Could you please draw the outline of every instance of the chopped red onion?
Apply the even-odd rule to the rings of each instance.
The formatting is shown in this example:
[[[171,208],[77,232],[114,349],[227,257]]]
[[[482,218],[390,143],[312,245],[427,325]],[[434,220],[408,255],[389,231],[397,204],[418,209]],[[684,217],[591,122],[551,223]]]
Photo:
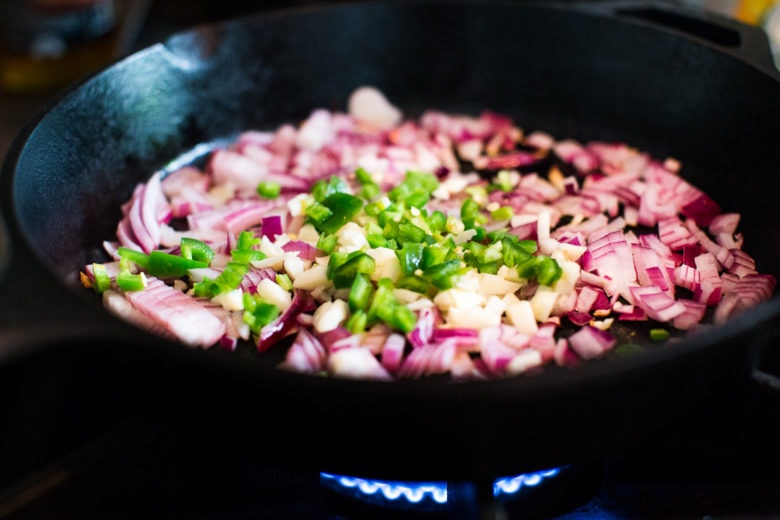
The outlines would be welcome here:
[[[672,158],[656,159],[624,143],[558,139],[540,130],[526,134],[507,116],[489,111],[472,116],[427,110],[417,120],[407,119],[377,91],[364,88],[354,100],[353,114],[317,109],[296,125],[287,123],[269,131],[246,129],[232,144],[213,150],[203,167],[185,166],[165,176],[155,173],[124,202],[114,238],[102,244],[111,261],[103,264],[112,282],[119,271],[119,248],[177,254],[182,237],[201,239],[216,252],[210,266],[164,282],[153,277],[145,290],[123,293],[112,288],[104,293],[105,306],[155,333],[193,345],[236,350],[239,341],[255,340],[260,354],[289,336],[293,339],[280,368],[304,373],[389,380],[449,373],[453,379],[483,379],[531,372],[548,363],[567,368],[603,356],[617,345],[609,327],[650,320],[681,334],[720,324],[774,296],[775,276],[760,273],[756,260],[743,249],[739,212],[723,212],[715,201],[683,177],[682,163]],[[501,298],[468,285],[476,315],[488,309],[502,314],[495,320],[458,321],[450,310],[459,299],[440,306],[432,294],[406,295],[417,321],[405,335],[383,323],[370,323],[365,331],[354,334],[347,329],[349,287],[335,288],[323,277],[307,284],[307,269],[322,269],[329,253],[310,228],[306,210],[311,203],[311,186],[338,175],[353,195],[362,191],[353,174],[357,168],[364,168],[385,192],[401,184],[407,171],[432,172],[440,183],[425,211],[443,211],[461,246],[468,240],[458,227],[461,203],[469,196],[483,205],[484,229],[536,242],[537,254],[554,258],[564,275],[551,289],[534,280],[520,280],[519,288]],[[257,296],[259,286],[293,292],[279,295],[287,309],[252,338],[235,294],[210,301],[194,298],[193,284],[205,277],[216,279],[231,259],[240,233],[247,229],[264,239],[257,247],[269,256],[263,261],[250,263],[239,287],[242,292]],[[338,299],[341,306],[326,331],[319,334],[317,306]],[[336,247],[370,249],[366,242],[368,214],[354,221],[365,233],[338,242]],[[507,309],[526,299],[534,323],[514,324]],[[259,182],[276,182],[282,187],[279,198],[261,199],[256,190]],[[373,284],[382,276],[398,277],[390,260],[370,277]],[[81,278],[86,286],[97,283],[92,264],[85,266]],[[511,209],[511,219],[493,219],[491,212],[501,207]],[[502,265],[499,274],[516,283],[512,269]]]
[[[571,349],[581,358],[585,360],[595,359],[602,356],[606,352],[612,349],[617,344],[616,339],[608,332],[588,325],[583,327],[569,337],[568,342]]]
[[[267,216],[261,219],[261,235],[273,239],[277,236],[283,234],[282,219],[281,215],[275,215]]]

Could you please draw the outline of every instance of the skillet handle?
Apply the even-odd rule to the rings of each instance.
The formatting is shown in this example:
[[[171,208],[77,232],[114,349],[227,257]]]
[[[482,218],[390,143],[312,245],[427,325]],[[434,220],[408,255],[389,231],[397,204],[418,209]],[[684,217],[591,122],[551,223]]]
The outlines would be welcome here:
[[[776,375],[761,369],[755,369],[752,374],[752,379],[756,384],[773,392],[780,396],[780,375]]]
[[[770,75],[780,79],[780,72],[775,62],[768,36],[763,29],[706,9],[671,4],[666,0],[637,1],[633,0],[617,0],[604,2],[599,1],[583,4],[587,10],[670,31],[718,48],[722,52],[747,63]]]
[[[2,216],[0,213],[0,281],[1,283],[11,259],[10,242],[8,234],[8,229]]]
[[[780,328],[777,328],[771,332],[767,346],[765,355],[757,367],[752,372],[752,380],[760,387],[772,392],[780,398]]]

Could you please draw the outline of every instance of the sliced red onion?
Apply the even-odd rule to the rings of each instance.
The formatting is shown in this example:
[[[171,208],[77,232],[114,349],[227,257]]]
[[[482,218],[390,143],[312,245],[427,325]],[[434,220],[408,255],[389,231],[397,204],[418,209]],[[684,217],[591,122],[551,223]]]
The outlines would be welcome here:
[[[708,237],[705,232],[700,229],[694,220],[690,219],[684,222],[686,226],[697,239],[700,246],[705,250],[712,254],[723,268],[728,269],[733,265],[734,261],[733,255],[729,250],[718,244]]]
[[[453,340],[458,347],[470,349],[478,343],[479,339],[479,334],[476,329],[466,328],[439,328],[434,329],[431,340],[434,343],[440,343],[447,340]]]
[[[299,290],[294,290],[293,297],[290,306],[278,317],[272,322],[261,329],[257,339],[256,346],[259,353],[265,352],[288,334],[296,325],[296,316],[302,312],[309,310],[313,307],[313,302],[310,295]]]
[[[696,244],[696,238],[676,215],[671,217],[660,219],[658,222],[658,237],[665,245],[675,250],[679,250],[686,246],[690,246]]]
[[[381,352],[381,364],[388,372],[395,373],[399,370],[403,362],[405,349],[406,349],[406,340],[403,335],[396,333],[392,333],[387,338]]]
[[[599,164],[598,158],[592,153],[579,143],[573,140],[567,139],[558,142],[554,145],[553,149],[557,156],[566,162],[571,164],[581,173],[586,173],[594,170],[598,168]]]
[[[552,322],[548,322],[540,325],[535,333],[529,338],[528,347],[538,352],[541,356],[542,361],[545,363],[553,358],[556,342],[555,333],[558,326]]]
[[[719,275],[719,265],[717,260],[712,253],[707,252],[697,255],[694,260],[697,270],[700,274],[700,282],[694,293],[694,299],[704,303],[709,306],[717,305],[721,297],[722,280]]]
[[[539,163],[542,158],[538,154],[523,152],[517,152],[496,156],[481,156],[474,159],[473,162],[475,168],[485,170],[493,170],[516,169],[533,165]]]
[[[222,349],[231,352],[235,351],[238,345],[238,338],[234,336],[223,335],[220,339],[219,344]]]
[[[550,150],[555,144],[555,139],[550,134],[540,131],[534,131],[525,137],[524,142],[525,145],[540,150]]]
[[[487,375],[485,371],[479,370],[475,362],[467,352],[463,351],[456,351],[456,354],[451,364],[450,370],[450,374],[453,380],[457,381],[481,379],[485,379]]]
[[[694,328],[701,323],[707,309],[707,306],[703,303],[693,300],[685,298],[681,298],[677,300],[684,307],[684,311],[672,320],[672,326],[679,330],[686,330]]]
[[[722,213],[713,217],[708,226],[709,232],[713,235],[717,235],[721,233],[725,233],[732,234],[736,233],[741,217],[739,213]]]
[[[281,368],[303,373],[313,374],[325,370],[327,359],[327,354],[325,349],[318,339],[310,332],[302,328],[297,332],[295,340],[286,354],[284,362],[279,366]]]
[[[622,310],[615,310],[618,314],[618,321],[646,321],[648,317],[644,310],[641,307],[633,305],[628,305]]]
[[[294,237],[306,220],[296,195],[308,192],[315,181],[352,172],[359,166],[368,170],[387,191],[402,181],[407,171],[431,171],[445,183],[462,177],[468,183],[488,183],[475,173],[463,174],[459,160],[471,161],[475,169],[516,170],[517,187],[511,191],[493,190],[488,196],[491,206],[512,208],[514,214],[508,231],[521,239],[537,240],[539,252],[568,263],[572,249],[562,245],[584,246],[586,251],[575,259],[581,268],[569,285],[571,292],[558,295],[549,319],[528,336],[507,323],[482,329],[451,328],[435,307],[419,311],[417,324],[406,337],[380,324],[359,335],[340,328],[321,334],[313,333],[315,296],[296,290],[291,307],[259,333],[256,350],[263,352],[290,334],[297,334],[280,367],[306,373],[328,372],[335,376],[387,379],[414,378],[450,372],[452,379],[475,379],[525,373],[548,362],[567,367],[601,355],[616,344],[610,333],[592,325],[594,318],[608,317],[623,321],[655,320],[683,331],[696,331],[710,311],[716,325],[773,296],[776,282],[773,276],[758,274],[755,260],[742,250],[738,213],[722,213],[716,202],[681,177],[680,163],[672,159],[659,161],[623,143],[559,141],[540,131],[525,135],[508,117],[487,111],[474,118],[429,110],[416,121],[399,121],[383,129],[341,113],[319,109],[298,126],[284,124],[272,132],[246,131],[229,147],[215,150],[203,170],[189,166],[137,186],[122,209],[115,240],[103,247],[115,261],[119,246],[147,252],[156,249],[176,254],[182,236],[205,240],[217,254],[208,269],[192,271],[192,280],[216,277],[225,265],[241,231],[251,229],[271,242],[286,231],[281,249],[307,262],[316,262],[325,252]],[[250,333],[239,312],[195,299],[182,292],[170,293],[156,283],[132,296],[154,319],[141,312],[119,293],[107,292],[110,305],[160,334],[204,347],[208,338],[231,351],[240,337],[248,341]],[[455,215],[465,194],[444,189],[435,195],[429,208]],[[259,282],[278,277],[275,270],[250,268],[241,285],[243,292],[255,293]],[[166,309],[167,300],[181,297],[197,302],[189,309],[195,317],[210,315],[205,325]],[[261,181],[279,182],[282,195],[272,200],[259,199],[255,190]],[[555,338],[563,317],[581,329],[566,338]],[[536,293],[539,284],[530,280],[513,295],[528,300]],[[490,221],[483,227],[489,231],[506,229],[501,222]],[[555,163],[546,176],[532,169],[550,163]],[[641,230],[640,226],[657,227],[657,233]],[[87,265],[84,276],[94,277]]]
[[[675,298],[661,288],[654,286],[638,286],[630,288],[635,304],[644,310],[648,317],[660,322],[664,323],[672,320],[686,309]]]
[[[332,352],[341,348],[349,348],[359,346],[359,338],[341,325],[335,328],[324,332],[320,332],[316,334],[319,340],[325,348],[327,352]]]
[[[492,373],[497,374],[501,374],[505,373],[508,365],[517,354],[515,349],[499,341],[488,341],[481,343],[480,353],[481,359]]]
[[[309,261],[313,261],[322,254],[316,247],[306,242],[299,240],[291,240],[282,245],[282,250],[286,252],[297,252],[299,257],[303,260]]]
[[[585,314],[588,314],[591,310],[599,297],[599,295],[603,295],[603,291],[592,286],[588,285],[584,285],[577,291],[578,295],[576,303],[575,302],[574,312]]]
[[[692,291],[696,291],[700,288],[701,280],[701,273],[695,268],[685,264],[680,264],[674,271],[674,283],[679,286]]]
[[[695,196],[681,205],[680,211],[683,215],[694,220],[700,226],[708,226],[716,216],[720,213],[721,209],[717,203],[707,195],[700,191],[694,189]]]
[[[603,331],[590,325],[583,327],[571,335],[568,339],[569,347],[581,358],[585,360],[591,360],[600,357],[615,346],[617,342],[615,338],[607,331]]]
[[[393,331],[390,327],[383,323],[379,322],[372,326],[364,334],[357,334],[352,337],[357,338],[357,345],[367,348],[376,356],[381,356],[383,349],[388,338]]]
[[[382,366],[374,355],[368,349],[360,347],[340,349],[330,354],[327,361],[327,369],[330,374],[338,377],[350,379],[366,379],[382,381],[389,381],[393,380],[392,375]]]
[[[186,192],[196,192],[200,194],[204,194],[208,191],[211,181],[209,176],[198,168],[193,166],[185,166],[167,174],[161,181],[161,188],[166,196],[170,198],[180,195]]]
[[[529,372],[544,365],[547,361],[542,353],[534,349],[525,349],[517,353],[510,361],[505,370],[506,373],[510,375],[516,375]],[[551,352],[550,358],[552,358],[552,354]]]
[[[147,277],[147,286],[144,290],[124,293],[126,297],[134,307],[170,332],[177,338],[185,344],[207,348],[217,343],[225,333],[226,328],[225,323],[210,312],[203,301],[192,298],[181,292],[167,285],[163,281],[153,277]]]
[[[137,241],[131,225],[128,217],[126,217],[119,222],[117,226],[116,233],[117,238],[120,245],[135,250],[144,251]]]
[[[555,349],[553,355],[553,360],[557,366],[575,366],[581,363],[581,358],[570,348],[568,339],[564,338],[560,338],[556,343]]]
[[[273,240],[279,235],[283,234],[282,218],[281,215],[277,214],[263,217],[261,221],[261,235]]]
[[[593,262],[599,275],[609,278],[613,285],[615,293],[618,293],[630,299],[628,288],[637,281],[631,247],[623,233],[619,231],[611,231],[589,243],[588,248],[593,258]]]
[[[437,311],[432,308],[425,308],[417,313],[417,321],[413,329],[407,334],[407,338],[413,347],[421,347],[431,342],[436,324],[440,321]]]
[[[275,282],[277,274],[272,268],[257,268],[250,266],[247,272],[241,282],[241,289],[251,294],[256,294],[258,285],[264,280],[268,279]],[[210,278],[214,278],[214,276],[209,276]]]
[[[566,315],[569,320],[574,324],[578,326],[582,326],[588,324],[593,318],[593,316],[587,312],[577,311],[571,311]]]
[[[264,223],[267,219],[272,218],[267,216],[268,212],[274,207],[274,203],[261,201],[236,210],[223,216],[223,221],[226,229],[231,233],[237,235],[242,231],[247,230],[253,227]],[[281,227],[280,221],[278,226]]]
[[[438,344],[430,344],[419,348],[415,348],[407,355],[397,373],[398,377],[415,379],[424,376],[445,373],[449,371],[457,350],[456,342],[452,341],[445,341]]]
[[[147,228],[144,218],[143,205],[143,196],[145,192],[145,187],[141,184],[136,191],[127,217],[129,220],[131,230],[136,242],[145,253],[149,253],[156,248],[159,242],[154,239]]]

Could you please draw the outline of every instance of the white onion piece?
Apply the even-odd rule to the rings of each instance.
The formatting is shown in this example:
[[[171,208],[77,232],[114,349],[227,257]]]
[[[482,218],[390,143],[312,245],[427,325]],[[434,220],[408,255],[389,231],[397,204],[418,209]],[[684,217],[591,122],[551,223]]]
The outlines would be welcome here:
[[[373,87],[364,86],[356,89],[350,96],[348,102],[348,113],[358,122],[380,130],[388,130],[399,124],[402,118],[402,113],[398,108],[391,104],[381,91]]]

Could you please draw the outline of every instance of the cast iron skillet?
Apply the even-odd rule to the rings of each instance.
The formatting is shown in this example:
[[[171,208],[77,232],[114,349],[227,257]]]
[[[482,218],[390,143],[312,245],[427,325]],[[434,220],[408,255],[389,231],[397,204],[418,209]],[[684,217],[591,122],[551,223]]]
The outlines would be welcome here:
[[[76,273],[87,262],[102,258],[101,242],[113,235],[120,207],[137,183],[203,143],[229,138],[245,128],[268,128],[305,117],[314,108],[344,109],[347,94],[358,85],[376,85],[411,116],[428,107],[472,113],[487,107],[509,114],[525,129],[543,129],[558,137],[624,141],[660,157],[672,156],[681,160],[685,177],[712,195],[728,211],[741,211],[747,249],[758,261],[759,271],[780,274],[780,238],[774,220],[775,194],[766,186],[780,166],[779,132],[780,86],[763,34],[756,29],[655,3],[464,2],[358,3],[243,18],[187,31],[124,59],[57,96],[19,136],[5,162],[2,179],[2,206],[13,248],[0,292],[9,310],[4,316],[0,360],[46,355],[55,349],[87,350],[106,372],[132,370],[130,392],[153,409],[215,432],[215,442],[245,442],[247,450],[328,471],[388,478],[468,478],[496,476],[565,464],[638,442],[652,442],[660,427],[745,384],[770,341],[780,309],[778,297],[716,329],[675,345],[536,376],[458,384],[426,379],[395,384],[327,379],[280,372],[271,358],[195,350],[154,337],[106,314],[96,296],[78,285]]]

